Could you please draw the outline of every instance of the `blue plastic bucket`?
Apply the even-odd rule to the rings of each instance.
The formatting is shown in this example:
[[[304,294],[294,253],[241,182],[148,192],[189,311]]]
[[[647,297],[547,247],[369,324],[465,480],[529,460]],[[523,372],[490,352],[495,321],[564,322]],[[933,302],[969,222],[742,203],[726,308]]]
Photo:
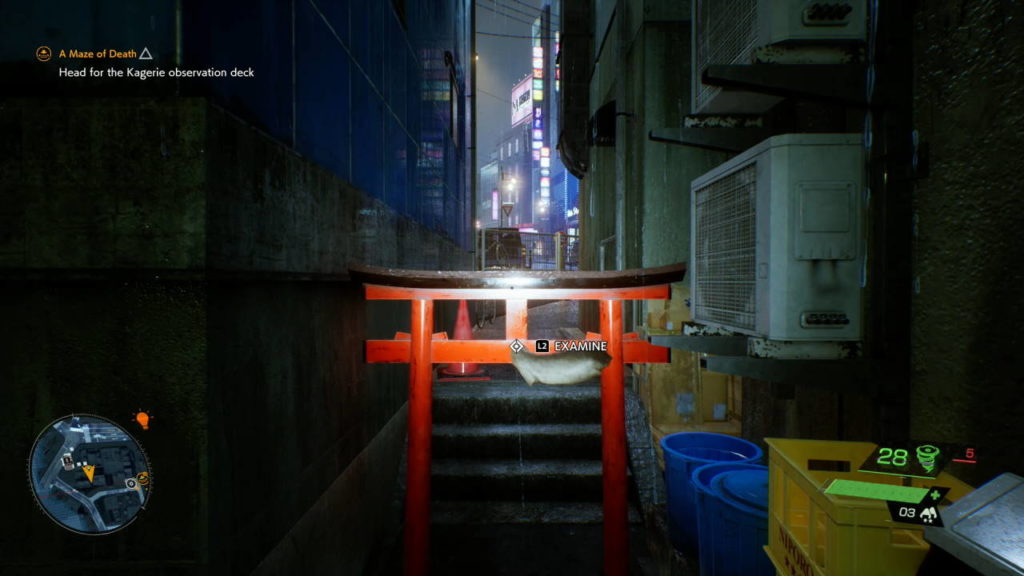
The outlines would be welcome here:
[[[670,540],[677,549],[695,548],[698,540],[696,505],[691,479],[692,472],[702,465],[721,462],[756,462],[764,456],[761,448],[751,442],[723,434],[696,432],[669,434],[659,442],[664,452]]]
[[[699,533],[699,560],[701,576],[763,575],[772,576],[776,573],[763,549],[767,541],[768,468],[762,465],[746,463],[721,463],[702,466],[694,471],[691,477],[696,497]]]
[[[712,491],[712,482],[720,475],[736,471],[767,470],[764,465],[741,462],[723,462],[700,466],[693,471],[691,478],[695,498],[698,530],[700,576],[709,576],[714,574],[716,541],[715,536],[716,527],[721,521],[721,505],[713,501],[721,497]]]

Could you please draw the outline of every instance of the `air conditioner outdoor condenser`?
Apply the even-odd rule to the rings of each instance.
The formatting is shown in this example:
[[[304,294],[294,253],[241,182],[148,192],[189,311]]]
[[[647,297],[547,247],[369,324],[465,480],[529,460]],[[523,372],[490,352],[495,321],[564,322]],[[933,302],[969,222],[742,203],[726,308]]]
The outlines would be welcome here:
[[[781,97],[738,90],[728,90],[702,83],[702,74],[710,65],[747,65],[759,61],[808,64],[835,64],[849,61],[852,50],[866,41],[868,13],[867,0],[832,0],[828,1],[796,0],[694,0],[692,9],[691,92],[693,114],[760,114],[780,101]]]
[[[859,341],[861,337],[861,302],[864,166],[861,134],[794,134],[771,137],[700,177],[691,183],[691,250],[690,269],[693,319],[698,323],[771,340],[786,341]]]

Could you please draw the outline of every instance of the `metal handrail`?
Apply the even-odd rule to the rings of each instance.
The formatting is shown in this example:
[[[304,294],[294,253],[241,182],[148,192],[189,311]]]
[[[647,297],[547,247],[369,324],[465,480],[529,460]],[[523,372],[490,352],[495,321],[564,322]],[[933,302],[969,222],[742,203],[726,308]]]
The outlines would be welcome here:
[[[477,260],[477,270],[511,269],[528,270],[577,270],[579,265],[580,236],[576,235],[569,235],[558,232],[553,234],[530,232],[524,232],[514,228],[488,228],[479,230],[477,246],[479,256]]]

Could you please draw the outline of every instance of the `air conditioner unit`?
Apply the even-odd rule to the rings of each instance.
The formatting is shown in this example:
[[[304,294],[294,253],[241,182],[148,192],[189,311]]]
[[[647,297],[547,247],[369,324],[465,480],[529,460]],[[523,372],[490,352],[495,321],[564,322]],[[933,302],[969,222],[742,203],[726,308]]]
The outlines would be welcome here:
[[[769,340],[790,341],[857,341],[861,339],[861,300],[864,167],[862,137],[858,134],[799,134],[774,136],[691,182],[691,303],[695,322]]]
[[[727,90],[701,82],[703,72],[711,65],[736,65],[751,64],[758,60],[804,63],[834,64],[849,60],[849,48],[865,41],[867,32],[867,0],[841,0],[821,1],[799,0],[697,0],[692,4],[692,109],[694,114],[762,113],[779,101],[780,97],[750,92]]]

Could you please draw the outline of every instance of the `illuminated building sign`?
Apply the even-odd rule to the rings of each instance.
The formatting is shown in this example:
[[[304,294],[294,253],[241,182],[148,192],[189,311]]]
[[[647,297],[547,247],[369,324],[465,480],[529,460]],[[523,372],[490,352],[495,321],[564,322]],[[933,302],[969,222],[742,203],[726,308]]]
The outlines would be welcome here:
[[[531,94],[531,78],[528,77],[516,85],[512,92],[511,103],[511,124],[514,126],[529,118],[532,104],[530,100]]]
[[[541,150],[541,156],[544,157],[550,157],[550,148],[544,146]]]
[[[491,205],[492,220],[499,220],[499,192],[497,189],[493,189],[492,192],[492,207]]]

